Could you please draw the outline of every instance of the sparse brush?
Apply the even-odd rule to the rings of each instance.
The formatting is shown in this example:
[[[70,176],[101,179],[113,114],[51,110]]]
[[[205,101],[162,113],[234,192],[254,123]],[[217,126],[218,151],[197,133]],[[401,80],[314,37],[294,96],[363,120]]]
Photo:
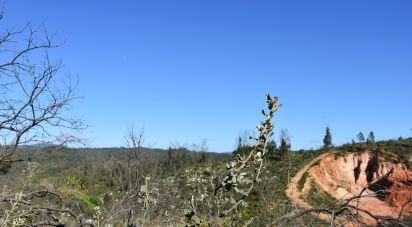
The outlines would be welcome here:
[[[256,127],[260,135],[256,138],[250,137],[256,142],[251,151],[243,154],[238,154],[229,162],[226,165],[227,174],[221,181],[216,176],[214,179],[215,183],[214,185],[213,194],[217,208],[217,217],[214,218],[224,219],[231,215],[236,219],[241,218],[241,213],[238,211],[240,206],[246,207],[248,205],[246,200],[256,184],[260,181],[261,172],[268,153],[268,138],[271,136],[274,126],[271,121],[275,113],[282,105],[277,104],[278,98],[267,95],[266,100],[268,107],[268,113],[264,110],[261,111],[265,119]],[[190,207],[185,210],[185,224],[190,226],[201,225],[208,219],[212,219],[209,217],[204,217],[196,211],[195,199],[192,195],[190,202]],[[251,222],[249,219],[245,222]]]

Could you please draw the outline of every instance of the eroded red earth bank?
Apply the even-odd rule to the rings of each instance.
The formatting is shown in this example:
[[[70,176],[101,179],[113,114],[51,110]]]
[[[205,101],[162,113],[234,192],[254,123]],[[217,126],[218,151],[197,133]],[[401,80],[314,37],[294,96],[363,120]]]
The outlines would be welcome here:
[[[364,188],[368,188],[362,193],[362,197],[357,204],[359,208],[367,210],[375,215],[384,216],[391,216],[396,219],[400,215],[404,217],[412,215],[412,179],[412,171],[407,169],[405,165],[394,160],[385,160],[374,152],[370,151],[357,154],[348,154],[344,156],[338,156],[334,154],[328,155],[320,161],[319,165],[315,165],[309,169],[309,173],[319,187],[337,200],[347,199],[360,194]],[[375,222],[370,217],[364,216],[365,221],[371,223]]]

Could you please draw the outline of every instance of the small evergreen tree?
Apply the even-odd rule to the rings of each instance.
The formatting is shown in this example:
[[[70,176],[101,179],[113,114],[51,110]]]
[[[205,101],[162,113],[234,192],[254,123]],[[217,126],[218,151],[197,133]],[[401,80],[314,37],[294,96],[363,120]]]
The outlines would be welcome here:
[[[277,146],[275,141],[273,140],[272,140],[268,142],[267,145],[268,152],[268,156],[272,156],[274,153],[275,155],[275,153]]]
[[[241,154],[243,149],[243,146],[242,139],[239,135],[237,142],[237,146],[236,149],[232,152],[234,157],[235,156],[238,154]]]
[[[237,142],[237,148],[232,152],[234,157],[235,156],[239,154],[239,155],[243,155],[250,152],[253,148],[253,146],[252,146],[247,143],[247,139],[245,138],[241,139],[243,138],[239,136]]]
[[[243,147],[243,144],[242,139],[239,135],[238,140],[238,144],[237,149],[239,149]]]
[[[373,131],[371,131],[368,136],[367,141],[369,143],[375,143],[375,137]]]
[[[279,154],[280,152],[280,159],[283,160],[284,160],[287,155],[288,152],[291,146],[290,143],[290,138],[288,134],[287,130],[281,130],[280,143]]]
[[[331,134],[330,129],[328,126],[326,129],[326,134],[323,140],[324,145],[324,149],[328,149],[328,148],[332,147],[332,138]]]
[[[200,157],[198,161],[198,163],[203,163],[207,161],[207,156],[205,151],[201,151],[201,153]]]
[[[362,132],[359,132],[357,135],[358,141],[361,142],[361,143],[365,141],[365,138]]]
[[[168,164],[172,164],[172,160],[173,156],[172,149],[173,148],[169,147],[168,152]]]

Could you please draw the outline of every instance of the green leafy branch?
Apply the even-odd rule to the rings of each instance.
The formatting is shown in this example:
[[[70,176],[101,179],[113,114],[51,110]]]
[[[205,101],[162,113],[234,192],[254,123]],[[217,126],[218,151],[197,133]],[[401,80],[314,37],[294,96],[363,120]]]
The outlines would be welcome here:
[[[240,205],[247,206],[246,199],[252,191],[256,183],[260,181],[260,176],[268,151],[268,140],[271,135],[275,125],[271,122],[274,115],[281,106],[278,102],[278,97],[272,97],[268,94],[266,98],[268,113],[264,110],[261,111],[265,119],[256,127],[259,133],[258,138],[249,138],[257,141],[250,152],[243,154],[237,154],[231,161],[226,164],[227,174],[222,181],[215,179],[217,181],[214,187],[214,197],[219,193],[224,196],[218,198],[219,209],[219,218],[224,218],[234,211],[237,210]],[[201,218],[196,214],[196,210],[193,202],[191,202],[190,209],[185,210],[186,224],[192,226],[201,224]]]

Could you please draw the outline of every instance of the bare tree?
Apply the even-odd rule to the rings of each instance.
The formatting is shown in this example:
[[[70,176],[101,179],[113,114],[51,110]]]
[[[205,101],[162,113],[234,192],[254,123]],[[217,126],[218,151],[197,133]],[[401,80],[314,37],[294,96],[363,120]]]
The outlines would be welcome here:
[[[124,138],[129,151],[128,156],[128,183],[129,181],[128,188],[129,190],[133,188],[137,188],[139,185],[138,179],[139,175],[140,161],[142,151],[141,147],[144,141],[144,128],[141,128],[137,133],[133,126],[132,127],[128,129],[128,133],[127,134]]]
[[[143,226],[149,223],[152,219],[158,215],[157,198],[158,194],[156,188],[157,182],[160,178],[158,174],[160,168],[154,160],[150,161],[146,158],[144,163],[142,157],[143,151],[142,146],[144,142],[144,127],[137,131],[133,126],[128,129],[127,135],[123,137],[128,150],[127,157],[127,162],[123,166],[120,162],[116,167],[115,165],[116,170],[113,175],[117,183],[121,188],[118,197],[108,213],[110,214],[104,222],[104,223],[109,224],[115,221],[120,221],[128,226]]]
[[[74,92],[78,81],[69,75],[61,78],[60,73],[62,66],[62,60],[52,60],[49,54],[53,49],[57,48],[62,44],[56,44],[53,36],[49,35],[45,28],[33,29],[29,23],[23,27],[10,30],[0,31],[0,145],[0,162],[14,162],[13,157],[19,149],[19,145],[27,145],[37,143],[55,143],[64,144],[78,140],[78,138],[70,134],[85,127],[84,123],[80,119],[67,117],[64,112],[77,97]],[[2,22],[3,13],[0,13],[0,22]]]
[[[49,34],[45,28],[35,29],[28,23],[24,27],[0,30],[0,165],[10,168],[12,163],[22,159],[16,159],[17,154],[21,149],[21,145],[30,145],[42,143],[56,145],[65,145],[72,142],[80,142],[80,138],[74,135],[86,126],[80,119],[68,117],[65,113],[72,101],[80,97],[75,95],[75,89],[79,79],[74,79],[69,75],[62,75],[61,71],[63,64],[61,60],[53,60],[49,53],[62,45],[55,42],[54,36]],[[59,214],[68,214],[77,224],[82,222],[78,216],[64,205],[59,195],[46,189],[32,192],[10,192],[0,195],[1,211],[5,211],[6,217],[0,220],[0,225],[5,226],[12,222],[17,222],[34,226],[60,226],[60,219],[55,217]],[[0,12],[0,23],[3,23],[3,12]],[[42,200],[40,203],[33,197]],[[8,172],[2,168],[3,173]],[[29,215],[32,219],[28,220]]]

